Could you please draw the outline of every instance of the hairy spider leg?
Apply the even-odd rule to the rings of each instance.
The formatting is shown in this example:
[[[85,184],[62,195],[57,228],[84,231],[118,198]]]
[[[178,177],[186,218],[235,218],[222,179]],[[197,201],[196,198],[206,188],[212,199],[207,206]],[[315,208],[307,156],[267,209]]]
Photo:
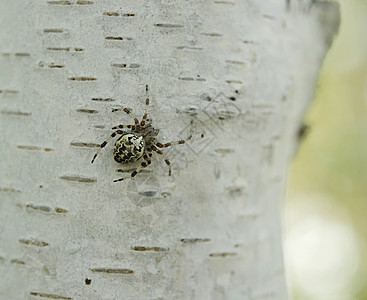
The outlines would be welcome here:
[[[113,109],[112,112],[120,111],[124,111],[126,113],[134,120],[136,129],[140,129],[140,124],[137,118],[129,109],[125,108],[119,108],[117,109]]]
[[[170,162],[166,157],[164,154],[164,153],[154,146],[152,148],[153,152],[154,151],[160,155],[161,155],[165,162],[168,166],[169,170],[169,176],[171,176],[171,166]]]
[[[152,154],[152,149],[150,148],[148,148],[147,151],[149,155],[150,159],[152,157],[153,153]]]
[[[133,125],[123,125],[122,124],[112,127],[112,129],[119,129],[117,128],[121,129],[126,128],[130,129],[135,130],[135,126]]]
[[[149,101],[150,103],[148,92],[148,85],[146,85],[146,101],[145,112],[140,124],[142,125],[140,126],[144,126],[147,119],[148,111]]]
[[[121,130],[116,130],[118,131],[113,132],[109,138],[102,143],[99,147],[100,147],[94,156],[91,162],[92,163],[93,163],[95,159],[100,152],[106,145],[109,141],[117,135],[120,134],[120,135],[125,134],[127,133]]]
[[[117,182],[125,180],[133,177],[137,175],[143,169],[152,163],[151,162],[151,161],[145,153],[143,157],[144,160],[138,168],[129,175],[121,178],[119,179],[113,180],[113,182]]]
[[[156,142],[156,146],[160,148],[165,148],[176,145],[181,144],[183,144],[192,138],[192,136],[190,136],[190,137],[184,140],[177,141],[173,142],[169,142],[169,143],[162,144],[158,142],[157,144]]]

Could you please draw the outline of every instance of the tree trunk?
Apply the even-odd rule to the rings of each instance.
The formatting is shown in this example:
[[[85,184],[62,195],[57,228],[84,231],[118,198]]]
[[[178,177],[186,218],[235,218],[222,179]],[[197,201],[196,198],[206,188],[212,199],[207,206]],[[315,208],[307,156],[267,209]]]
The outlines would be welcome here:
[[[311,100],[322,59],[338,27],[338,6],[332,2],[296,1],[168,1],[5,0],[0,2],[0,110],[1,122],[0,233],[0,299],[286,299],[281,234],[281,220],[287,167],[297,143],[296,135],[304,112]],[[155,154],[151,165],[132,179],[116,183],[111,181],[129,174],[115,171],[132,167],[118,164],[112,159],[113,140],[102,150],[93,165],[90,161],[101,143],[111,135],[113,125],[132,123],[125,112],[111,112],[112,108],[129,107],[140,119],[144,112],[146,83],[150,90],[149,116],[154,127],[160,130],[158,141],[165,143],[193,136],[189,143],[163,149],[172,166],[172,176],[168,176],[168,168],[161,156]]]

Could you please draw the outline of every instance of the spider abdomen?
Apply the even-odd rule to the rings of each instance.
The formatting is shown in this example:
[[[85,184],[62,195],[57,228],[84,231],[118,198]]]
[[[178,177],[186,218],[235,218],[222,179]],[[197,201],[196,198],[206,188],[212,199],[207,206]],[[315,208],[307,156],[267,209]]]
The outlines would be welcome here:
[[[116,162],[121,163],[135,162],[142,157],[145,151],[145,145],[143,137],[132,133],[126,133],[119,138],[116,142],[114,148],[114,158]]]

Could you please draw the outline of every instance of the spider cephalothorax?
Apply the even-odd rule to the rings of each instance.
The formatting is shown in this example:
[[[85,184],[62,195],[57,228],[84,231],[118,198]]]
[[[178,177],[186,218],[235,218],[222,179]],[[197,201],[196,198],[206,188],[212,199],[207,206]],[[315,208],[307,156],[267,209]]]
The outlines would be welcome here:
[[[163,152],[157,148],[164,148],[175,145],[184,143],[191,138],[191,136],[186,140],[180,140],[180,141],[163,144],[159,143],[156,138],[160,130],[154,128],[151,124],[151,120],[147,120],[149,102],[148,89],[148,85],[146,85],[146,103],[144,116],[140,122],[138,120],[131,112],[129,109],[125,108],[113,109],[112,112],[124,110],[134,121],[135,125],[117,125],[111,129],[119,129],[114,131],[108,139],[101,144],[99,149],[92,159],[92,164],[99,153],[111,139],[117,135],[121,135],[116,142],[114,148],[114,152],[113,152],[115,161],[119,163],[123,163],[136,162],[142,158],[145,160],[128,176],[114,180],[114,182],[121,181],[133,177],[149,164],[151,164],[151,159],[153,151],[160,155],[168,166],[169,170],[169,175],[171,175],[171,168],[170,163],[163,153]],[[123,131],[124,128],[130,129],[130,132]]]

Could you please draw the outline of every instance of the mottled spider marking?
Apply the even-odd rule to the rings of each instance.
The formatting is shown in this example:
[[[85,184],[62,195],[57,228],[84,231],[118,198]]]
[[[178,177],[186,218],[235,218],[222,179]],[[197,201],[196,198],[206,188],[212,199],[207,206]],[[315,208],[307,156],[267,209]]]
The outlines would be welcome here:
[[[143,137],[135,134],[130,133],[126,133],[119,138],[116,142],[114,148],[114,153],[113,151],[115,161],[119,163],[123,163],[134,162],[141,158],[145,152],[145,143]]]

